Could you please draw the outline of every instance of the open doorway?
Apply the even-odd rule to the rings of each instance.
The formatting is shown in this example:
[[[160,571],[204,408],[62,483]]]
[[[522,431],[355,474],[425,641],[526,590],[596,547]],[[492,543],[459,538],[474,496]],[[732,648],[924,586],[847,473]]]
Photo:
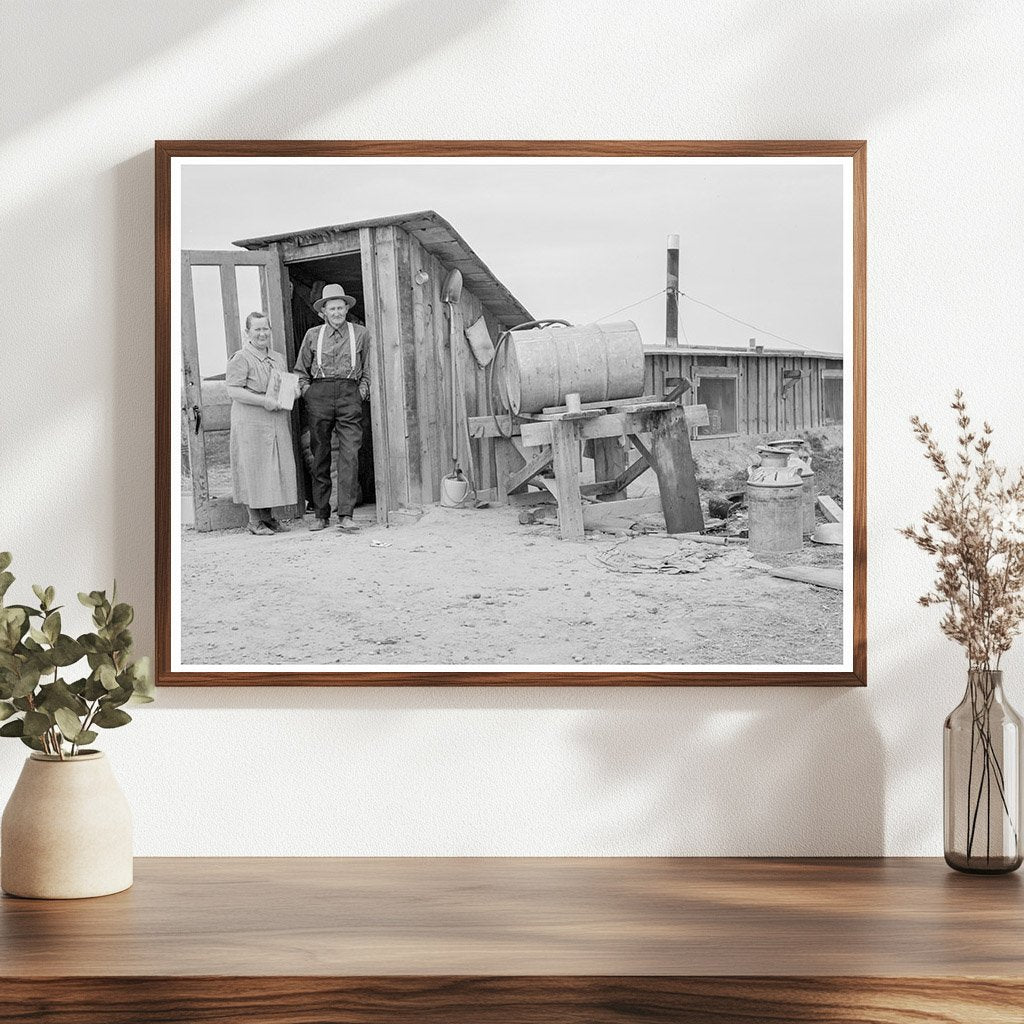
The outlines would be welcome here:
[[[347,318],[354,323],[366,325],[361,259],[360,251],[356,251],[285,264],[291,284],[291,315],[297,356],[298,348],[307,330],[324,324],[312,305],[320,296],[325,283],[341,284],[346,292],[357,299]],[[364,401],[362,411],[363,438],[359,456],[357,508],[361,508],[373,518],[375,502],[374,446],[369,401]],[[303,404],[300,403],[298,434],[305,496],[311,495],[309,434]],[[336,466],[332,456],[333,493],[337,493]],[[336,510],[335,499],[332,495],[332,511]]]

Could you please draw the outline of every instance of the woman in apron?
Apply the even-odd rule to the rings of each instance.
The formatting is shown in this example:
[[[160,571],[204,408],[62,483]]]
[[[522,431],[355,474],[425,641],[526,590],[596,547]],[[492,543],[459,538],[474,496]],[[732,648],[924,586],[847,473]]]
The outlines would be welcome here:
[[[267,393],[273,371],[288,372],[284,356],[271,349],[271,327],[266,314],[253,312],[246,317],[245,345],[229,359],[226,371],[227,392],[232,400],[230,428],[230,458],[234,501],[248,507],[248,530],[255,535],[270,535],[287,529],[271,514],[274,507],[293,505],[297,502],[296,473],[290,427],[290,411],[282,408]]]

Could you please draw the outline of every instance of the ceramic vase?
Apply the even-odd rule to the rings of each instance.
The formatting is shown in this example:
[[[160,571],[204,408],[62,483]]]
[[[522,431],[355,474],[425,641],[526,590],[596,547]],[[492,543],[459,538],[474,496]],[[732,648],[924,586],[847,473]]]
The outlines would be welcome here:
[[[129,807],[103,752],[89,751],[62,760],[52,755],[33,753],[25,763],[0,823],[0,886],[9,895],[45,899],[68,899],[103,896],[130,888],[133,878],[132,823]]]

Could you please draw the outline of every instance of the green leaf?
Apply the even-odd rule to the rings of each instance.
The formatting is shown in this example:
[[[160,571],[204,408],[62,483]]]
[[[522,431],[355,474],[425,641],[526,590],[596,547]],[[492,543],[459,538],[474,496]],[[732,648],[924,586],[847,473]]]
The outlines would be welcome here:
[[[24,735],[24,721],[20,718],[7,722],[0,727],[0,737],[20,737]]]
[[[51,642],[48,636],[39,629],[32,627],[29,630],[29,636],[36,644],[43,645],[47,645]]]
[[[106,664],[102,664],[96,671],[96,676],[106,690],[111,691],[117,689],[119,685],[114,668],[110,665]]]
[[[101,728],[108,729],[116,728],[127,724],[133,720],[128,713],[117,707],[112,707],[108,705],[103,705],[95,716],[92,723]]]
[[[84,731],[80,732],[75,742],[79,745],[87,744],[92,742],[97,738],[98,733],[89,729]]]
[[[90,654],[103,655],[109,655],[112,649],[108,640],[95,634],[90,633],[81,635],[78,639],[78,643]],[[98,663],[94,664],[90,657],[90,664],[94,669]]]
[[[26,665],[21,672],[18,682],[13,688],[12,697],[19,698],[29,697],[35,690],[39,682],[40,676],[40,670],[37,666]]]
[[[36,704],[38,709],[53,712],[60,708],[67,709],[79,717],[84,717],[88,712],[88,706],[68,685],[63,679],[58,679],[52,683],[41,686]]]
[[[62,634],[58,638],[50,654],[52,662],[55,666],[62,667],[73,665],[87,654],[80,644],[70,636]]]
[[[44,593],[45,603],[48,608],[52,608],[55,597],[55,588],[52,586],[47,586]]]
[[[30,737],[39,737],[46,733],[52,724],[49,715],[36,711],[30,711],[25,714],[23,734]]]
[[[108,692],[97,677],[91,674],[86,681],[82,696],[88,701],[94,701],[105,696]]]
[[[23,743],[35,751],[45,752],[45,748],[42,743],[38,738],[22,736],[20,738],[22,743]],[[2,734],[2,729],[0,729],[0,734]]]
[[[0,701],[0,721],[3,721],[9,718],[17,712],[17,710],[14,705],[6,701]]]
[[[46,607],[46,590],[41,585],[33,584],[31,588],[39,601],[41,606]]]
[[[61,631],[61,618],[59,612],[53,611],[47,616],[42,625],[41,629],[50,643],[55,643]]]
[[[0,572],[0,599],[2,599],[13,582],[15,578],[11,573],[4,571]]]
[[[72,742],[79,742],[79,736],[82,731],[82,722],[76,714],[67,708],[61,707],[54,712],[54,716],[56,723],[64,737]]]
[[[110,626],[120,629],[130,625],[134,617],[134,612],[131,605],[125,603],[121,603],[114,606],[111,616],[110,622]]]
[[[2,551],[0,554],[0,571],[6,570],[10,565],[12,561],[12,556],[10,552]]]
[[[88,594],[79,591],[78,596],[80,603],[87,607],[95,607],[98,603],[98,598],[95,592]]]

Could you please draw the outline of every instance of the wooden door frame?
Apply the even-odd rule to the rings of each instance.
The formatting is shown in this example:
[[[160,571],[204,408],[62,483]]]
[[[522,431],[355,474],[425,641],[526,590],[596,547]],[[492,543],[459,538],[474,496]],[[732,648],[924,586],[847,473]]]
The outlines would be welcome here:
[[[247,513],[229,497],[210,498],[205,436],[207,432],[229,430],[230,424],[211,426],[204,406],[192,272],[193,267],[219,267],[225,342],[228,359],[241,348],[242,336],[236,269],[242,265],[260,268],[261,303],[270,320],[272,348],[288,360],[288,330],[284,304],[279,253],[271,250],[213,250],[183,249],[181,253],[181,281],[182,413],[189,418],[188,440],[196,530],[203,532],[243,525]],[[301,517],[304,503],[300,500],[295,506],[279,509],[280,514]],[[300,456],[297,438],[293,432],[293,450],[297,460]],[[219,424],[223,417],[222,413],[213,417],[214,424]],[[301,476],[296,466],[301,491]]]

